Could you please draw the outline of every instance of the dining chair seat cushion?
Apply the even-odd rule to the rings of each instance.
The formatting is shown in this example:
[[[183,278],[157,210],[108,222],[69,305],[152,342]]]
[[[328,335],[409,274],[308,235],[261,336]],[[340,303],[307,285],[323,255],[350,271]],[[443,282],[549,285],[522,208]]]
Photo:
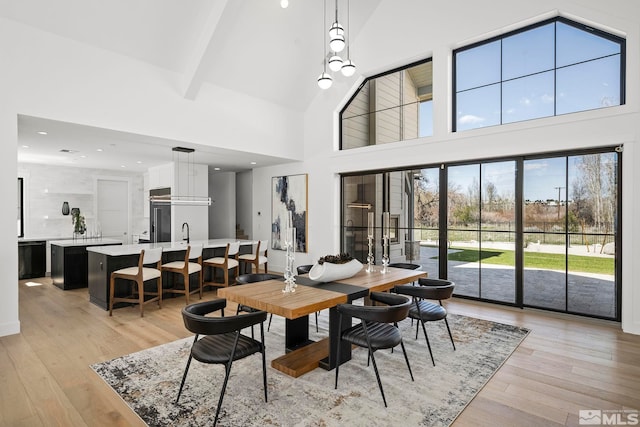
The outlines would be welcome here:
[[[444,319],[447,315],[446,309],[442,306],[438,304],[423,300],[416,303],[419,305],[420,310],[419,312],[415,304],[410,307],[409,313],[409,317],[414,319],[418,319],[422,318],[422,320],[427,321],[435,321]]]
[[[249,261],[254,262],[256,258],[255,254],[244,254],[239,256],[239,259],[245,261]],[[258,263],[261,264],[265,263],[269,260],[266,256],[260,255],[258,258]]]
[[[236,333],[227,333],[218,335],[209,335],[202,338],[195,342],[191,351],[192,357],[203,363],[225,364],[228,361],[236,338]],[[234,356],[233,360],[238,360],[261,351],[261,342],[247,336],[240,334]]]
[[[208,264],[213,264],[223,266],[225,263],[225,258],[223,257],[213,257],[202,262]],[[239,264],[237,260],[229,258],[228,261],[228,269],[236,268]]]
[[[398,328],[392,324],[387,323],[367,322],[367,330],[371,344],[372,349],[379,349],[392,348],[401,343],[401,335]],[[342,339],[362,347],[367,348],[367,338],[362,323],[361,323],[345,331],[342,336]]]
[[[159,278],[161,274],[160,270],[153,268],[143,267],[143,281]],[[128,275],[134,277],[138,274],[138,266],[134,267],[129,267],[117,270],[112,273],[123,275]]]
[[[162,265],[163,268],[174,269],[182,269],[184,266],[184,261],[174,261]],[[201,265],[197,263],[189,262],[188,265],[188,273],[191,274],[197,272],[201,270]]]

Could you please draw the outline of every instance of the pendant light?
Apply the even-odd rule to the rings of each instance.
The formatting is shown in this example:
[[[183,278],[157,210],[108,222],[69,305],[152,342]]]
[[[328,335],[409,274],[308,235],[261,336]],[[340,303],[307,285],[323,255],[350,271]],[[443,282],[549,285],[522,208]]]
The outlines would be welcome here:
[[[347,43],[348,41],[347,48],[347,52],[346,59],[343,61],[341,69],[342,74],[346,77],[354,76],[356,69],[355,63],[350,59],[350,47],[351,41],[349,36],[350,20],[350,0],[347,0]]]
[[[338,53],[345,49],[345,45],[344,30],[342,26],[338,23],[338,0],[335,0],[335,20],[330,28],[329,32],[330,40],[329,44],[332,51]]]
[[[329,58],[328,63],[330,69],[335,72],[340,71],[343,65],[343,61],[341,57],[336,54],[334,54]]]
[[[326,53],[326,45],[324,37],[324,32],[322,37],[324,49],[323,66],[323,71],[317,80],[318,86],[322,89],[329,89],[332,85],[332,78],[326,71],[327,54]],[[326,20],[326,0],[324,0],[324,11],[322,27],[324,31]]]

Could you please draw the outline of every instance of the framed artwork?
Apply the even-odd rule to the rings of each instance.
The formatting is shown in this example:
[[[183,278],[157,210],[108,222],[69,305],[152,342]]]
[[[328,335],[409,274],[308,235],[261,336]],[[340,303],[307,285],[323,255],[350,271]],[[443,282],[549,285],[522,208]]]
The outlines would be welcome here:
[[[289,210],[292,214],[293,225],[296,229],[296,252],[308,252],[307,212],[308,200],[308,174],[302,174],[300,175],[280,176],[272,178],[272,205],[271,228],[271,248],[278,250],[285,250],[283,241],[284,237],[284,231]]]

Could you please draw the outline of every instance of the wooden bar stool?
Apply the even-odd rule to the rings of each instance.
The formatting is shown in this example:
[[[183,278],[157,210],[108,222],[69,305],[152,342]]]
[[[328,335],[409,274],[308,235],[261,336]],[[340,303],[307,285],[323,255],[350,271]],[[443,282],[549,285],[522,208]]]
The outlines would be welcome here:
[[[113,306],[114,302],[122,302],[135,303],[139,304],[140,310],[140,316],[143,317],[144,311],[144,305],[154,301],[158,301],[158,305],[161,309],[162,295],[161,258],[162,254],[162,248],[141,250],[137,267],[130,267],[117,270],[112,272],[110,276],[110,285],[109,316],[112,316]],[[123,279],[135,282],[137,285],[137,289],[134,288],[131,295],[126,297],[115,297],[115,283],[116,279]],[[156,292],[144,291],[144,282],[154,279],[157,279],[157,283]],[[155,264],[155,268],[145,267],[145,265]],[[145,300],[145,295],[152,295],[152,298]]]
[[[164,289],[164,292],[184,294],[186,299],[186,304],[189,304],[189,295],[199,292],[200,298],[202,298],[202,287],[203,283],[202,268],[202,258],[203,244],[193,244],[187,246],[184,261],[174,261],[161,265],[162,272],[176,273],[182,276],[184,287],[182,288],[177,287],[178,281],[170,288]],[[198,272],[198,287],[192,291],[190,287],[190,275]]]
[[[249,271],[247,272],[245,267],[245,269],[240,268],[243,273],[252,273],[253,271],[252,266],[255,266],[255,273],[259,273],[259,266],[264,264],[264,273],[267,274],[267,267],[268,260],[267,256],[268,244],[268,240],[260,240],[256,245],[254,253],[250,254],[244,254],[239,256],[239,262],[249,266]]]
[[[229,280],[229,270],[235,268],[237,277],[239,273],[238,269],[239,267],[238,255],[240,246],[240,242],[234,242],[232,243],[228,243],[226,249],[224,257],[214,257],[203,261],[203,267],[209,267],[213,269],[212,274],[211,281],[203,283],[204,286],[222,286],[227,287],[230,285]],[[215,282],[215,268],[223,269],[224,283]]]

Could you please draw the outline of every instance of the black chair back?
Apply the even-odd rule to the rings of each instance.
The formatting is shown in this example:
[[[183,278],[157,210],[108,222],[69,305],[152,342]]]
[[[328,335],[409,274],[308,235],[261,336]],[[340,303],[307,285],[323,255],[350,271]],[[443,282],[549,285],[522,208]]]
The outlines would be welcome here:
[[[439,301],[451,298],[455,286],[453,282],[447,285],[437,286],[418,286],[406,285],[396,286],[394,290],[397,294],[407,295],[422,299],[437,300]]]
[[[421,269],[421,265],[410,263],[392,263],[387,266],[392,267],[405,269],[412,270],[417,270]]]
[[[363,306],[348,304],[342,304],[337,306],[338,312],[367,321],[383,323],[396,323],[406,318],[408,314],[412,301],[408,298],[400,295],[380,292],[372,292],[369,297],[373,301],[381,302],[388,305],[380,306]]]
[[[185,327],[191,332],[200,335],[217,335],[240,330],[262,322],[266,320],[267,314],[265,311],[257,311],[250,313],[241,315],[221,317],[207,317],[203,315],[219,309],[220,301],[226,304],[226,300],[215,300],[201,303],[193,304],[182,309],[182,314]]]
[[[236,277],[236,284],[245,284],[258,282],[270,280],[277,280],[283,277],[279,275],[259,273],[254,273],[252,274],[243,274]]]

